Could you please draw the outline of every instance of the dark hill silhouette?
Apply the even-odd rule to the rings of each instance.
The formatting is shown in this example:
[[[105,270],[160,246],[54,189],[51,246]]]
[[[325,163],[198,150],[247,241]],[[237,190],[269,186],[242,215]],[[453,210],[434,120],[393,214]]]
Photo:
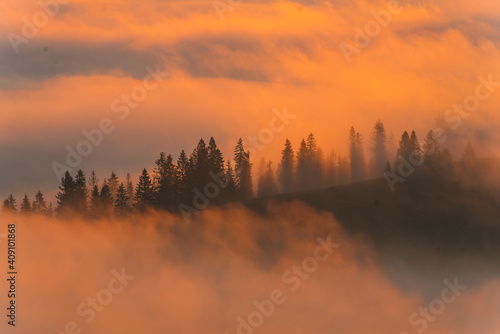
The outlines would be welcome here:
[[[341,225],[350,235],[362,238],[376,250],[389,275],[393,276],[403,288],[422,288],[423,281],[430,281],[440,283],[446,278],[458,277],[472,285],[478,283],[483,279],[500,276],[500,271],[497,264],[500,259],[500,176],[500,159],[481,159],[471,164],[461,162],[440,170],[422,168],[418,170],[403,183],[398,185],[395,192],[391,192],[384,177],[377,179],[323,189],[285,194],[264,198],[258,198],[248,203],[248,208],[265,215],[269,201],[302,201],[319,210],[332,212]],[[406,269],[409,275],[401,278]]]

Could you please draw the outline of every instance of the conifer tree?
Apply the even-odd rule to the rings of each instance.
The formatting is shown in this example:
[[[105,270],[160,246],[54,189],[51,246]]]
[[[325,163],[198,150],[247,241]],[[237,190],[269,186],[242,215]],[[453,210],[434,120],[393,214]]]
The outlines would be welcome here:
[[[45,200],[41,191],[38,191],[35,196],[35,200],[33,201],[32,210],[34,214],[41,214],[46,215],[47,213],[47,205]]]
[[[229,201],[233,201],[235,198],[237,190],[236,188],[236,184],[234,171],[231,164],[231,160],[228,160],[226,164],[225,175],[227,181],[227,185],[223,193],[225,194],[224,196],[224,200]]]
[[[128,202],[127,202],[129,206],[132,206],[133,202],[134,194],[134,187],[132,182],[131,177],[129,173],[126,174],[125,185],[126,193],[128,198]]]
[[[122,182],[119,187],[116,194],[115,205],[115,211],[117,215],[118,216],[122,217],[127,216],[130,210],[130,208],[128,204],[128,199],[127,191],[123,182]]]
[[[250,152],[245,151],[243,142],[240,137],[234,150],[235,172],[235,177],[237,189],[238,198],[241,200],[247,200],[253,197],[252,176],[252,164],[250,161]]]
[[[13,195],[11,193],[6,200],[3,201],[2,212],[15,213],[17,213],[17,206],[16,201]]]
[[[21,204],[20,211],[23,214],[28,214],[32,213],[32,210],[31,203],[27,195],[25,195]]]
[[[282,155],[279,170],[279,175],[278,177],[281,188],[283,192],[291,192],[294,188],[294,184],[295,162],[295,156],[293,148],[291,143],[287,138],[282,151]]]
[[[373,129],[372,138],[372,144],[371,149],[372,153],[371,170],[371,175],[376,177],[381,176],[384,170],[386,163],[388,159],[386,143],[387,141],[385,128],[383,123],[379,119],[375,124]]]
[[[297,187],[300,191],[309,188],[308,179],[309,174],[308,165],[309,167],[308,160],[308,150],[307,145],[305,140],[303,139],[300,144],[299,149],[297,153],[297,160],[296,177]]]
[[[155,168],[154,173],[155,195],[155,201],[158,208],[167,209],[173,207],[175,204],[175,198],[176,172],[175,167],[173,163],[173,159],[171,155],[166,156],[164,152],[161,152],[159,159],[157,159],[155,163],[157,167]]]
[[[118,188],[119,186],[119,180],[117,176],[114,172],[112,172],[110,177],[108,180],[107,185],[108,185],[111,197],[114,199]]]
[[[100,216],[102,208],[101,207],[101,202],[99,189],[97,185],[94,185],[94,186],[91,192],[90,201],[90,210],[91,216],[95,217]]]
[[[139,179],[138,183],[136,187],[135,196],[135,208],[139,211],[145,211],[147,207],[154,206],[154,193],[152,181],[146,168],[144,168]]]
[[[94,186],[98,186],[99,181],[96,175],[95,171],[92,171],[89,178],[88,183],[88,188],[91,193],[94,187]]]
[[[61,180],[61,184],[59,187],[59,191],[56,196],[58,206],[56,211],[60,214],[68,212],[70,210],[75,210],[75,200],[74,202],[76,186],[73,178],[67,170]]]
[[[351,175],[351,182],[356,182],[362,180],[364,177],[364,157],[362,139],[361,135],[355,131],[354,127],[351,127],[349,134],[349,147],[350,153]]]
[[[108,217],[112,214],[113,208],[113,198],[111,197],[111,193],[108,185],[106,183],[101,189],[100,196],[99,194],[100,208],[100,215],[105,216],[103,217]]]
[[[87,184],[85,176],[82,170],[78,170],[75,179],[75,186],[74,197],[73,202],[74,200],[73,206],[79,213],[84,214],[86,213],[87,205],[87,194],[88,192],[86,184]]]
[[[176,201],[176,205],[182,203],[186,203],[188,199],[188,189],[190,183],[192,183],[188,179],[188,158],[184,150],[182,150],[178,158],[175,170],[176,172],[176,179],[175,177],[176,183],[175,187]]]

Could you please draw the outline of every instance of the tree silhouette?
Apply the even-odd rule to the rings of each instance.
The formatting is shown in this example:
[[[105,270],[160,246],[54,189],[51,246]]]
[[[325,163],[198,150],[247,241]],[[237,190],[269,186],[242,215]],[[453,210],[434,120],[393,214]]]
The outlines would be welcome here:
[[[56,196],[58,206],[56,210],[59,214],[63,214],[67,213],[71,210],[75,210],[76,209],[74,200],[76,187],[75,182],[73,178],[67,170],[61,180],[61,184],[59,187],[59,191]]]
[[[308,150],[307,145],[304,139],[300,143],[299,149],[297,153],[297,162],[296,175],[297,189],[302,190],[309,188],[309,183],[308,181],[309,177],[308,172],[309,174],[308,166],[309,168],[308,159]]]
[[[188,196],[189,186],[192,182],[189,179],[191,175],[190,175],[188,170],[190,166],[189,166],[189,160],[184,150],[182,150],[178,158],[176,168],[176,183],[175,187],[176,191],[177,205],[181,203],[186,203],[188,200]]]
[[[73,206],[77,212],[85,214],[87,209],[87,192],[88,192],[86,184],[86,179],[84,174],[82,170],[78,170],[75,179],[75,186],[74,195],[73,202],[74,200]]]
[[[294,188],[294,184],[295,162],[295,156],[293,148],[291,142],[287,139],[286,139],[282,153],[281,161],[279,165],[279,175],[278,177],[281,188],[283,192],[291,192]]]
[[[351,181],[356,182],[362,180],[364,177],[364,158],[362,138],[360,134],[355,131],[354,127],[351,127],[349,134],[349,149],[350,153],[351,175]]]
[[[394,170],[397,171],[401,161],[405,160],[408,161],[410,155],[413,151],[413,147],[409,136],[407,131],[404,131],[404,132],[399,143],[399,147],[397,150],[397,159],[394,164]]]
[[[259,183],[258,196],[260,197],[265,196],[269,196],[277,193],[277,187],[274,175],[272,168],[272,161],[267,162],[262,158],[260,168],[261,170],[259,178]]]
[[[224,190],[224,200],[227,201],[232,201],[235,199],[237,190],[234,171],[232,167],[231,162],[229,159],[226,164],[225,174],[226,182],[227,180],[227,185],[225,189]]]
[[[119,181],[117,176],[112,170],[111,175],[107,182],[109,189],[111,197],[114,199],[116,195],[117,190],[119,186]]]
[[[90,192],[93,190],[94,186],[98,186],[99,181],[94,170],[93,170],[90,175],[88,182],[88,188]],[[90,193],[89,195],[91,195]]]
[[[375,124],[373,129],[372,138],[372,144],[371,149],[372,153],[371,170],[371,175],[377,177],[381,176],[383,173],[385,165],[388,159],[387,152],[386,141],[387,141],[385,128],[383,123],[379,119]]]
[[[32,210],[34,214],[39,214],[46,215],[47,213],[47,205],[45,200],[41,191],[38,191],[35,196],[35,200],[33,202],[32,206]]]
[[[111,197],[111,193],[108,185],[106,183],[101,189],[100,196],[99,194],[100,208],[99,213],[101,216],[108,217],[112,215],[113,209],[113,198]]]
[[[15,213],[17,213],[17,206],[16,201],[13,195],[11,193],[6,200],[3,201],[2,212]]]
[[[20,211],[23,214],[28,214],[32,213],[32,210],[31,203],[27,195],[25,195],[21,204]]]
[[[245,151],[242,139],[240,138],[237,143],[234,150],[235,172],[235,176],[237,191],[237,197],[241,200],[247,200],[253,197],[252,176],[252,164],[250,161],[250,153]]]
[[[140,177],[138,183],[136,187],[135,198],[135,207],[138,211],[142,212],[146,210],[146,208],[154,205],[154,199],[155,199],[152,181],[146,168],[144,168]]]
[[[155,194],[156,196],[155,200],[157,207],[163,209],[167,209],[175,205],[176,190],[176,172],[175,167],[173,163],[173,159],[171,155],[165,156],[165,152],[161,152],[159,158],[155,161],[156,167],[154,171]]]
[[[131,177],[129,173],[126,174],[125,185],[126,192],[128,199],[127,204],[132,207],[134,195],[134,187],[132,182]]]
[[[122,182],[119,187],[116,194],[115,205],[115,209],[116,215],[120,217],[124,217],[128,215],[130,211],[130,207],[128,203],[129,197],[128,199],[127,191],[123,182]]]

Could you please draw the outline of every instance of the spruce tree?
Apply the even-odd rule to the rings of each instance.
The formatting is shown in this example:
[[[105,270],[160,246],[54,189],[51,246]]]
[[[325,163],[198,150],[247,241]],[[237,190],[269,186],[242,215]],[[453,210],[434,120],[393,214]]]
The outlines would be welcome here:
[[[146,168],[144,168],[140,176],[136,187],[135,196],[135,208],[139,211],[145,211],[147,207],[154,206],[154,191],[152,182],[148,172]]]
[[[373,129],[372,138],[372,144],[371,149],[372,153],[371,168],[371,175],[376,177],[381,176],[384,170],[386,163],[388,159],[386,143],[387,141],[385,128],[383,123],[379,119],[375,124]]]
[[[61,214],[68,212],[75,209],[75,192],[76,188],[74,179],[67,170],[61,180],[61,184],[59,187],[59,191],[56,196],[58,205],[57,210],[58,213]]]
[[[131,177],[129,173],[127,173],[126,176],[125,183],[125,187],[128,199],[128,204],[130,207],[133,203],[134,193],[134,187],[132,182]]]
[[[108,185],[111,197],[114,199],[118,188],[119,186],[119,180],[116,174],[112,171],[110,178],[109,178],[107,183]]]
[[[90,201],[90,210],[91,216],[96,217],[100,216],[102,208],[101,205],[100,193],[97,184],[95,184],[91,192]]]
[[[176,197],[176,205],[183,203],[187,203],[188,197],[188,189],[190,182],[188,179],[188,158],[184,150],[182,150],[178,158],[175,170],[176,172],[176,179],[175,177],[176,183],[175,187]]]
[[[280,185],[283,192],[291,192],[294,188],[294,184],[295,162],[295,156],[293,148],[291,142],[286,138],[283,151],[282,149],[282,154],[279,171],[279,177],[278,177]]]
[[[86,184],[86,179],[84,174],[82,170],[78,170],[75,179],[74,205],[75,210],[82,214],[85,214],[87,209],[87,192],[88,192]]]
[[[100,214],[103,216],[108,217],[112,214],[113,208],[113,198],[111,197],[111,193],[108,185],[106,183],[101,189],[100,196],[99,194],[100,206]]]
[[[157,207],[164,209],[172,208],[175,204],[175,200],[176,196],[175,192],[176,178],[176,172],[175,167],[173,163],[173,159],[171,155],[165,156],[165,152],[161,152],[159,159],[157,159],[155,163],[157,167],[155,168],[154,173],[155,196],[155,200]]]
[[[124,183],[121,183],[118,189],[116,194],[115,205],[115,211],[116,215],[122,217],[127,216],[130,210],[130,208],[128,204],[128,198]]]
[[[6,200],[3,201],[2,212],[13,213],[17,213],[17,206],[16,201],[13,195],[11,193]]]
[[[241,200],[247,200],[253,197],[252,174],[251,170],[252,168],[252,164],[250,161],[250,153],[245,151],[242,139],[240,138],[237,143],[234,150],[235,171],[235,175],[238,198]]]
[[[47,214],[47,205],[45,200],[41,191],[38,191],[35,196],[35,200],[33,201],[32,210],[34,214],[40,214],[44,215]]]
[[[20,211],[23,214],[28,214],[32,213],[32,210],[31,203],[27,195],[25,195],[21,204]]]
[[[296,179],[298,190],[304,190],[309,188],[308,178],[309,174],[308,151],[307,145],[304,139],[300,143],[299,149],[297,153],[297,162],[296,175]]]

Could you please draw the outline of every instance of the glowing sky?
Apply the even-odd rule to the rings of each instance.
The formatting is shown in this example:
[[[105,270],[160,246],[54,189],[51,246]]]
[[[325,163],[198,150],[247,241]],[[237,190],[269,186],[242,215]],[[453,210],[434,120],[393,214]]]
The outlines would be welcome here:
[[[325,151],[333,149],[345,155],[348,130],[352,124],[367,138],[375,121],[380,118],[397,138],[404,129],[415,129],[420,137],[437,124],[445,110],[474,94],[480,76],[500,82],[500,2],[496,0],[424,0],[407,2],[371,40],[347,61],[340,47],[341,43],[353,45],[357,27],[363,31],[367,23],[375,20],[371,12],[387,9],[387,2],[334,0],[316,1],[219,1],[233,8],[220,16],[211,1],[123,0],[101,2],[86,0],[61,1],[57,12],[44,23],[42,8],[37,1],[6,0],[0,3],[0,113],[0,196],[13,192],[18,198],[26,192],[32,196],[37,189],[52,191],[58,183],[51,164],[54,160],[64,163],[67,145],[74,148],[84,137],[82,131],[98,127],[102,119],[109,118],[115,127],[78,167],[88,172],[95,168],[101,178],[112,170],[122,176],[127,172],[135,174],[143,167],[150,167],[161,150],[176,156],[183,147],[191,152],[200,137],[214,136],[227,157],[238,137],[256,136],[274,118],[273,107],[297,116],[260,151],[258,155],[275,160],[286,137],[297,147],[300,139],[312,131]],[[456,131],[457,143],[469,138],[481,156],[498,154],[498,138],[500,90],[499,86]],[[123,121],[110,105],[141,84],[148,71],[157,67],[169,73]],[[33,15],[38,21],[37,33],[24,29],[31,36],[18,45],[16,54],[12,45],[13,34],[22,36],[26,20],[33,23]],[[454,139],[447,142],[458,156],[462,147],[453,147]]]

